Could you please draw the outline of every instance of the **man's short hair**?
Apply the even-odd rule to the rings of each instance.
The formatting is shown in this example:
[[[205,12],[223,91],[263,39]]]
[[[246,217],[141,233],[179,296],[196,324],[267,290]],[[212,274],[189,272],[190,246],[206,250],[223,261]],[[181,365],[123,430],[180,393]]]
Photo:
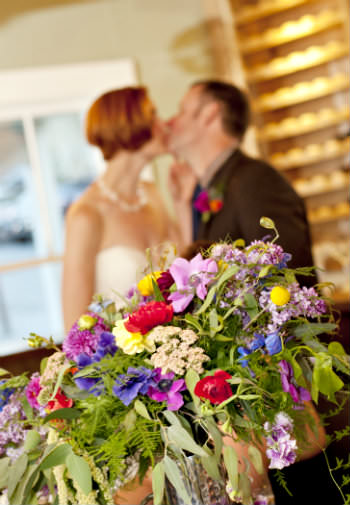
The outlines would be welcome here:
[[[202,86],[203,92],[221,104],[222,114],[222,122],[225,132],[240,139],[242,138],[249,124],[250,118],[250,108],[248,99],[246,95],[242,90],[230,83],[212,80],[200,80],[202,81],[197,81],[191,86]]]

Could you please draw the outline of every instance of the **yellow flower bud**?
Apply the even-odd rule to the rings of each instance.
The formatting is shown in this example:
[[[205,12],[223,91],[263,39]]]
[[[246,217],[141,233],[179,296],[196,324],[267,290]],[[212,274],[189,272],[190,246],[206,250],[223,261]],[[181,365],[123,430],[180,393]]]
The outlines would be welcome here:
[[[97,319],[87,314],[84,314],[79,318],[78,323],[79,329],[84,330],[88,330],[92,328],[96,324],[97,320]]]
[[[280,306],[284,305],[289,302],[291,296],[289,291],[284,287],[280,286],[276,286],[271,290],[270,297],[271,300],[275,305]]]
[[[152,279],[155,281],[161,276],[162,272],[160,271],[154,271],[156,272],[152,272],[144,277],[144,278],[140,280],[137,286],[140,292],[143,296],[148,296],[152,295],[154,291],[153,286]]]

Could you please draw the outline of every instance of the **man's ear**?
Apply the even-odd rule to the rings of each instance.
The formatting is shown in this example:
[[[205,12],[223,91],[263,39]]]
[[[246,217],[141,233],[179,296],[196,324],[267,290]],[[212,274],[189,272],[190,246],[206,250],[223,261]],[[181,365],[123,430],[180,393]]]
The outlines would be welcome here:
[[[201,118],[206,127],[207,126],[219,118],[220,118],[220,106],[217,102],[211,101],[205,104],[202,109],[201,114]]]

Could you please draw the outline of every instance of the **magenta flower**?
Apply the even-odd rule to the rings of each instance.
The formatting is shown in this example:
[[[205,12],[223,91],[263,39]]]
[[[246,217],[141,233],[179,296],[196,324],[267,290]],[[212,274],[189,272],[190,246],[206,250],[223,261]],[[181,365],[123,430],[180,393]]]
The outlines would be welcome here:
[[[295,381],[292,366],[285,360],[281,360],[279,363],[280,372],[283,391],[289,393],[295,403],[300,403],[304,401],[309,401],[311,398],[309,391],[302,387],[297,385]]]
[[[42,388],[41,389],[40,382],[40,376],[38,373],[34,373],[31,377],[30,381],[26,387],[25,392],[28,402],[32,408],[39,410],[43,407],[38,403],[37,398]]]
[[[159,376],[159,380],[155,386],[150,386],[146,394],[152,399],[159,402],[167,401],[167,406],[168,410],[178,410],[184,403],[182,396],[179,392],[186,389],[185,381],[181,379],[173,381],[174,375],[173,371]]]
[[[176,258],[169,270],[176,284],[177,290],[170,295],[168,299],[172,301],[172,305],[175,312],[182,312],[190,303],[196,294],[203,301],[207,293],[207,284],[211,281],[218,270],[216,262],[212,259],[203,259],[199,252],[194,258],[189,261],[183,258]]]
[[[208,212],[212,209],[210,209],[209,195],[207,190],[202,190],[204,191],[201,191],[196,199],[193,203],[193,207],[202,213],[207,212]]]

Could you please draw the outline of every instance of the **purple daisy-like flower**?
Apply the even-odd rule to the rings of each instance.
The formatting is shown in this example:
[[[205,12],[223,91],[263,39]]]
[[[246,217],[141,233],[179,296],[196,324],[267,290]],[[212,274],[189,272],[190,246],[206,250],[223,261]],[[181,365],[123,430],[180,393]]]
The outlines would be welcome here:
[[[26,387],[25,392],[28,402],[31,406],[31,407],[35,409],[40,410],[42,409],[42,406],[38,403],[37,398],[42,388],[41,389],[40,382],[40,377],[39,373],[34,373],[31,377],[30,381]]]
[[[177,290],[169,296],[169,300],[171,300],[175,312],[182,312],[190,303],[196,294],[203,301],[207,293],[207,285],[218,271],[218,267],[216,263],[213,259],[203,259],[199,252],[194,258],[189,261],[183,258],[176,258],[169,270],[176,284]]]
[[[166,374],[160,375],[158,380],[155,386],[150,386],[146,394],[152,399],[158,402],[166,401],[168,410],[178,410],[184,404],[183,398],[180,392],[186,389],[185,381],[183,379],[175,380],[174,382],[174,372],[170,372]],[[154,369],[159,371],[162,369]]]
[[[295,403],[300,403],[306,401],[311,401],[311,396],[309,391],[302,387],[297,385],[294,378],[293,367],[285,360],[281,360],[279,363],[280,372],[283,391],[289,393]]]
[[[151,370],[142,366],[138,368],[129,367],[126,374],[122,374],[118,376],[113,387],[113,393],[121,400],[123,404],[127,406],[140,394],[146,394],[150,386],[154,386],[159,375],[159,369]]]
[[[63,343],[62,348],[69,359],[75,360],[80,354],[85,353],[91,357],[96,351],[100,336],[102,332],[109,332],[109,328],[101,317],[94,313],[87,313],[91,316],[96,319],[95,324],[89,329],[80,329],[78,321],[73,325]]]

